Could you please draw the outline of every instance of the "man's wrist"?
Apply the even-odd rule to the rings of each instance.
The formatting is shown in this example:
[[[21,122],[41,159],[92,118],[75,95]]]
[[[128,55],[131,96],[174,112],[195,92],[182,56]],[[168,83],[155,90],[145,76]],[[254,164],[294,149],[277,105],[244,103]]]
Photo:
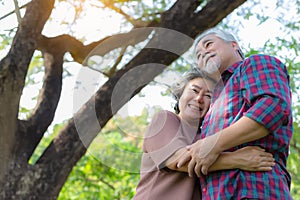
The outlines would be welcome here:
[[[213,137],[211,138],[214,142],[213,145],[214,143],[213,150],[214,152],[219,155],[224,151],[227,149],[222,148],[223,143],[222,142],[222,132],[220,132],[222,131],[218,132],[210,137]]]

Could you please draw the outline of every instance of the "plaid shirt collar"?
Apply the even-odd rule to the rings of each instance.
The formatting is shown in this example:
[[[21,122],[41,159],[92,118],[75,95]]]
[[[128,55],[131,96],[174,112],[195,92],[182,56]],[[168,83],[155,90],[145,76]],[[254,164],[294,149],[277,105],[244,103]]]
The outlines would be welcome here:
[[[221,74],[221,78],[216,85],[216,86],[213,93],[212,99],[212,103],[216,102],[215,101],[219,96],[219,95],[223,89],[227,82],[235,71],[241,64],[244,61],[239,61],[230,66]],[[214,104],[209,105],[211,106]]]
[[[238,61],[240,62],[237,62],[230,66],[221,74],[222,80],[225,84],[227,81],[234,72],[240,65],[243,61]]]

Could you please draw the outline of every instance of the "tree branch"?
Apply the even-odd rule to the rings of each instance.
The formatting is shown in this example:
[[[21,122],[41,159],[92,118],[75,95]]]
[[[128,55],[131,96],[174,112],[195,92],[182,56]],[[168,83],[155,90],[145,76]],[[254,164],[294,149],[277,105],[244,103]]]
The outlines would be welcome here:
[[[61,44],[61,48],[64,48],[65,52],[70,52],[75,61],[84,65],[86,65],[86,59],[90,56],[90,52],[97,47],[97,51],[92,51],[99,56],[103,56],[112,50],[121,47],[127,46],[134,45],[145,40],[149,35],[152,29],[142,29],[139,31],[135,31],[135,28],[133,31],[126,33],[118,34],[111,36],[105,38],[99,41],[92,43],[88,45],[83,45],[83,43],[73,37],[69,35],[63,35],[51,38],[43,36],[39,39],[38,49],[43,50],[50,49],[53,43],[57,44]]]
[[[105,7],[110,8],[112,10],[113,10],[118,13],[124,16],[126,20],[132,24],[135,28],[147,27],[148,26],[150,22],[146,22],[138,19],[135,19],[129,15],[125,13],[122,9],[115,6],[113,2],[105,0],[100,1],[103,3]]]
[[[15,10],[12,11],[6,14],[1,17],[0,16],[0,20],[1,20],[15,13]],[[26,6],[31,2],[27,3],[24,5],[20,7],[18,7],[18,10],[20,10],[26,7]]]
[[[62,72],[63,58],[64,52],[60,52],[52,54],[47,52],[43,52],[43,55],[45,63],[45,73],[42,90],[41,91],[38,98],[38,102],[31,116],[25,121],[20,121],[18,131],[19,129],[19,137],[22,137],[23,139],[19,141],[17,154],[22,156],[28,161],[32,155],[34,151],[50,124],[52,123],[58,103],[60,98],[62,86]],[[51,48],[58,50],[57,45],[55,45]]]
[[[52,9],[54,5],[54,0],[45,1],[33,0],[28,5],[24,16],[12,43],[11,49],[6,57],[11,60],[10,64],[10,68],[13,73],[22,81],[15,83],[21,83],[20,89],[23,89],[25,77],[27,72],[28,67],[37,44],[38,39],[46,21],[49,17]]]
[[[170,9],[162,13],[161,18],[161,22],[158,26],[160,27],[169,28],[173,30],[179,31],[190,36],[190,35],[187,31],[191,29],[190,27],[192,27],[200,23],[194,24],[195,22],[194,20],[190,21],[195,17],[196,13],[194,12],[201,3],[201,1],[189,0],[178,0]],[[184,20],[186,24],[182,24]],[[191,20],[189,21],[185,20],[187,19]]]
[[[206,20],[207,26],[203,26],[200,30],[200,32],[202,32],[207,29],[213,27],[229,14],[235,9],[248,0],[235,0],[228,4],[228,1],[224,0],[216,1],[212,0],[207,3],[196,15],[195,21],[201,21]],[[222,11],[221,13],[219,12]]]
[[[21,24],[21,18],[22,20],[19,7],[18,2],[17,0],[14,0],[15,10],[15,11],[19,25]]]
[[[122,47],[121,51],[117,59],[116,60],[116,61],[109,71],[106,73],[104,74],[108,77],[111,77],[115,74],[117,67],[120,63],[123,57],[125,52],[126,52],[126,47]]]
[[[175,4],[166,12],[171,13],[175,13],[179,14],[180,13],[179,11],[188,15],[191,16],[193,15],[193,12],[190,11],[195,11],[199,5],[204,1],[202,0],[198,0],[194,1],[188,0],[177,0]]]

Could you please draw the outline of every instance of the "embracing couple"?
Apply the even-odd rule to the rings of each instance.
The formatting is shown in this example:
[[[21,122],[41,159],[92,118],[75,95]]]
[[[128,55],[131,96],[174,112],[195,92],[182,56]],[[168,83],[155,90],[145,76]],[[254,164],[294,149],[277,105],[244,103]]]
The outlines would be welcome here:
[[[218,29],[209,29],[196,38],[195,47],[198,66],[185,73],[179,82],[172,87],[172,92],[177,102],[174,108],[175,112],[161,111],[155,115],[146,132],[144,140],[140,179],[134,200],[169,200],[173,199],[186,200],[202,199],[217,200],[257,199],[264,200],[292,199],[289,191],[291,179],[286,167],[290,140],[292,136],[292,128],[291,93],[289,83],[289,77],[285,65],[276,58],[271,56],[260,54],[245,58],[238,43],[232,34]]]

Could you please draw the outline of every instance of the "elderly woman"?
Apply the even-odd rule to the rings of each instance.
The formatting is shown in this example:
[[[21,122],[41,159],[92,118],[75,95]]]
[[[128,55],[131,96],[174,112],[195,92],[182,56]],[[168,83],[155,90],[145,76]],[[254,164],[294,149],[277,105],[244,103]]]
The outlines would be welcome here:
[[[211,94],[214,87],[215,81],[203,72],[195,68],[186,73],[179,82],[173,88],[173,93],[177,102],[175,106],[175,113],[167,111],[161,111],[157,113],[148,127],[145,135],[143,147],[143,154],[140,173],[140,180],[136,190],[136,194],[133,200],[160,200],[179,199],[184,200],[201,199],[199,180],[195,177],[189,177],[187,171],[187,166],[177,167],[177,161],[181,154],[187,151],[185,147],[196,141],[199,137],[199,128],[205,115],[209,108],[211,99]],[[250,171],[264,171],[271,170],[274,165],[274,160],[271,154],[264,152],[264,150],[258,147],[249,147],[233,152],[228,152],[221,154],[215,163],[211,166],[210,171],[238,168]]]

